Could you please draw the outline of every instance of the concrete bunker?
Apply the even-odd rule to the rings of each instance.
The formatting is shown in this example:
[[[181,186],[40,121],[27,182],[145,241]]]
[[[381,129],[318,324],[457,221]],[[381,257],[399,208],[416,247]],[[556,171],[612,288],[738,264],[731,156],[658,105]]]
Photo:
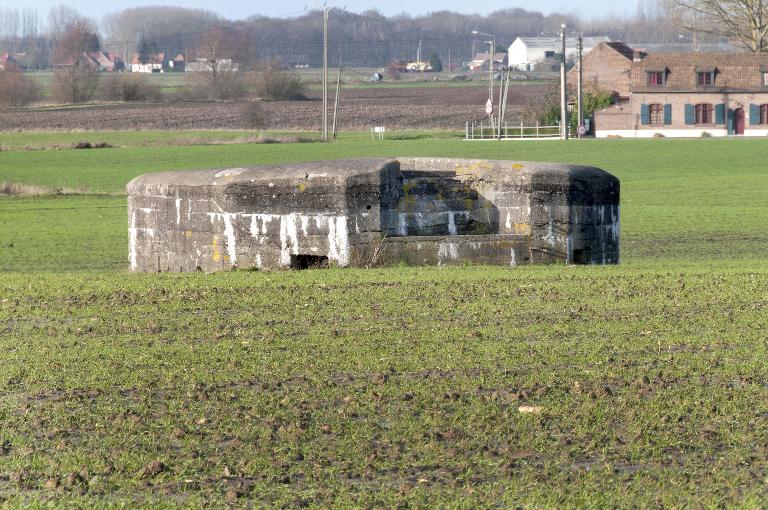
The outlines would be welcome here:
[[[595,167],[546,163],[429,158],[401,158],[397,160],[355,159],[257,167],[159,173],[140,176],[128,183],[129,259],[132,271],[212,271],[235,268],[263,268],[366,267],[398,264],[427,265],[486,264],[512,266],[531,263],[616,264],[619,260],[619,180]]]

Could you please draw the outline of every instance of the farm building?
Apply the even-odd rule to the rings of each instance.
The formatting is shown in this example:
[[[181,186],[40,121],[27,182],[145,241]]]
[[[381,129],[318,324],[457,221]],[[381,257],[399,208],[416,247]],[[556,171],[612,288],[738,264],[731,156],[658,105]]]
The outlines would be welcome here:
[[[695,53],[653,54],[633,62],[629,79],[630,97],[628,103],[616,105],[595,113],[596,136],[647,137],[657,136],[678,137],[698,137],[706,133],[712,136],[743,135],[752,136],[768,136],[768,54],[744,53],[721,53],[717,54]]]
[[[104,51],[96,51],[92,52],[88,52],[84,52],[77,57],[77,61],[78,65],[90,67],[90,69],[102,72],[109,72],[122,71],[124,68],[124,61],[114,54]],[[57,63],[56,66],[72,66],[75,62],[75,57],[70,57],[61,62]]]
[[[622,42],[601,42],[583,57],[582,66],[583,86],[585,90],[595,90],[611,92],[618,101],[628,101],[630,93],[630,79],[632,64],[635,58],[641,58],[644,54],[637,52]],[[568,83],[576,85],[578,69],[574,67],[568,72]]]
[[[559,35],[549,37],[519,37],[509,46],[508,55],[508,65],[515,69],[525,71],[533,70],[536,64],[540,63],[560,52],[561,45]],[[586,53],[590,51],[601,42],[610,42],[609,38],[605,36],[583,38],[583,52]],[[578,55],[577,38],[569,37],[566,41],[566,58],[571,59]]]
[[[150,54],[147,59],[142,60],[139,54],[134,54],[131,64],[131,72],[144,73],[162,73],[170,67],[168,58],[166,53],[156,53],[154,54]]]
[[[472,72],[485,71],[489,70],[490,64],[490,52],[485,52],[483,53],[477,53],[471,62],[466,63],[465,67],[467,70]],[[507,64],[507,53],[497,52],[493,54],[494,67],[498,69]]]

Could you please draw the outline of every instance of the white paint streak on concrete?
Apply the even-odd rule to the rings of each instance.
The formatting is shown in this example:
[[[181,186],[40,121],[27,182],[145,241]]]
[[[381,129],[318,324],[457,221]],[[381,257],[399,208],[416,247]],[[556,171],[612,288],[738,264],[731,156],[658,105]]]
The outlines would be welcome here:
[[[458,253],[458,249],[455,243],[448,242],[440,242],[438,248],[438,266],[443,266],[446,260],[454,260],[459,257]]]
[[[222,218],[225,226],[224,233],[226,239],[228,256],[231,264],[236,265],[237,260],[236,251],[236,237],[232,222],[232,218],[238,216],[235,214],[224,213],[220,215]]]
[[[511,230],[512,226],[511,216],[511,212],[508,208],[506,216],[505,227],[507,230]]]
[[[281,245],[280,262],[280,266],[290,266],[290,254],[288,246],[287,223],[283,215],[280,222],[280,241]]]
[[[457,235],[457,228],[455,222],[455,212],[449,210],[448,215],[448,231],[450,235]]]
[[[181,200],[180,198],[176,198],[175,202],[176,208],[176,220],[178,226],[180,223],[180,210]]]
[[[348,265],[349,259],[349,242],[346,216],[337,216],[328,219],[328,243],[329,247],[328,256],[329,260],[335,261],[339,266],[344,267]]]
[[[190,200],[188,200],[188,204],[187,219],[191,221],[191,217],[192,201]]]
[[[140,208],[141,211],[147,214],[154,212],[154,209],[150,208]]]
[[[258,224],[257,219],[257,215],[252,213],[249,231],[251,235],[253,238],[257,238],[259,234]]]
[[[262,268],[262,261],[261,254],[259,253],[257,253],[255,257],[256,267],[260,269]]]
[[[510,248],[510,267],[517,267],[516,256],[514,248]]]
[[[399,213],[398,217],[399,221],[398,228],[398,234],[402,236],[407,236],[407,215],[404,213]]]
[[[286,232],[291,244],[291,250],[294,255],[298,254],[299,246],[296,219],[297,221],[297,215],[294,213],[284,216],[284,221],[288,222],[287,223]]]
[[[308,233],[307,228],[308,230],[309,217],[307,216],[303,215],[300,217],[301,225],[301,230],[303,235],[307,237]]]

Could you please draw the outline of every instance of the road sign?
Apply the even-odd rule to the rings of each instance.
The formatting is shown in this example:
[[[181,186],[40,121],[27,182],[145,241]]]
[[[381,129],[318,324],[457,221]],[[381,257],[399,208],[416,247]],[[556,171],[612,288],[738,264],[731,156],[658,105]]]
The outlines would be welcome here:
[[[489,98],[486,104],[485,109],[486,114],[489,115],[493,114],[493,104],[491,99]]]
[[[578,126],[577,132],[579,136],[583,136],[585,135],[587,131],[585,126],[583,124]]]

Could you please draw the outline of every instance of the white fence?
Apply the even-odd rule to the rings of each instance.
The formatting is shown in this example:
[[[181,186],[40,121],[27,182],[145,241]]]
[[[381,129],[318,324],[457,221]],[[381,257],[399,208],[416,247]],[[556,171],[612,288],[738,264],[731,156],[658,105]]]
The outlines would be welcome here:
[[[471,122],[466,122],[465,127],[465,140],[509,140],[532,139],[557,139],[561,137],[560,126],[556,125],[552,126],[544,126],[537,124],[534,126],[526,126],[522,123],[518,125],[511,125],[506,123],[500,127],[488,124]]]

